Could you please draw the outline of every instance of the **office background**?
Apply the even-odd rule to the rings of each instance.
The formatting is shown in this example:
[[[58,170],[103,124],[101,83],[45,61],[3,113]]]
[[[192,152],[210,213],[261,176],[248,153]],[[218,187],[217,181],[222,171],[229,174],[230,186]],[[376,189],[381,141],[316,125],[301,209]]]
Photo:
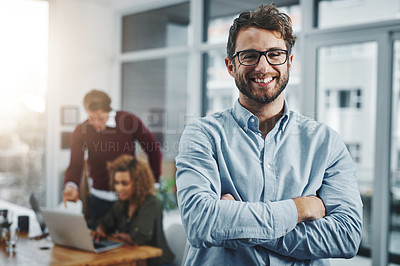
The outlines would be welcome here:
[[[163,176],[166,180],[174,178],[177,147],[185,124],[191,119],[231,107],[238,95],[233,81],[225,69],[224,62],[227,33],[234,17],[240,12],[272,1],[206,0],[0,0],[0,54],[2,58],[0,84],[0,198],[27,206],[27,194],[33,191],[38,194],[42,204],[51,207],[57,205],[61,198],[64,171],[69,163],[69,137],[75,126],[87,117],[81,102],[85,93],[94,88],[102,89],[111,95],[113,108],[130,111],[138,115],[153,132],[162,145],[163,157]],[[400,264],[400,0],[394,0],[296,0],[275,0],[276,5],[291,16],[297,40],[294,50],[294,63],[286,93],[289,108],[328,124],[341,134],[356,164],[360,190],[364,204],[364,220],[363,239],[359,254],[367,259],[369,265]]]

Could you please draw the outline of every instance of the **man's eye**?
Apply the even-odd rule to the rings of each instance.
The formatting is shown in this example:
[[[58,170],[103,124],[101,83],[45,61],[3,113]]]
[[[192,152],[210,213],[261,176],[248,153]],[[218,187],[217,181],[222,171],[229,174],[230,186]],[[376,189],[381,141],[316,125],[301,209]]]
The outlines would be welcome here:
[[[269,53],[269,57],[277,57],[281,55],[281,53],[277,52],[272,52],[274,53]]]
[[[258,53],[243,53],[242,55],[242,59],[249,60],[253,59],[257,59],[258,57]]]
[[[277,51],[273,51],[275,52],[270,52],[268,53],[268,57],[272,58],[275,57],[279,57],[285,55],[285,53],[283,52]]]

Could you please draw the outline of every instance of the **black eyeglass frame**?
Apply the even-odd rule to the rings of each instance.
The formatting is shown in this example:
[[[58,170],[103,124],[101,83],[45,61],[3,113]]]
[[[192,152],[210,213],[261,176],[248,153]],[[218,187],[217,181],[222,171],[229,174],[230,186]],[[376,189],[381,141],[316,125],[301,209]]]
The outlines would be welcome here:
[[[254,66],[258,64],[262,55],[264,55],[267,61],[270,65],[281,65],[285,64],[288,60],[289,56],[289,52],[288,50],[280,49],[271,49],[266,51],[248,50],[244,50],[235,52],[232,56],[232,61],[236,56],[238,57],[238,61],[241,65],[246,66]],[[243,64],[241,61],[239,55],[243,52],[258,52],[259,54],[257,62],[253,64]],[[274,51],[278,51],[285,52],[286,55],[285,60],[283,63],[276,64],[272,63],[268,60],[267,53],[272,52]]]

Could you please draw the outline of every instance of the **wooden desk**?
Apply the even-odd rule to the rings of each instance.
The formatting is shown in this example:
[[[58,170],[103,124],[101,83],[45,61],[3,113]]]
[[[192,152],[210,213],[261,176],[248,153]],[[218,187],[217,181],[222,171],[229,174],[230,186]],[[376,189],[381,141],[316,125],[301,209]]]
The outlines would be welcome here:
[[[96,254],[91,252],[83,251],[78,250],[55,245],[50,241],[46,239],[38,240],[31,240],[28,238],[21,238],[17,244],[17,253],[10,258],[7,252],[6,253],[4,244],[0,249],[0,265],[8,265],[12,266],[23,265],[103,265],[119,265],[146,266],[146,259],[151,258],[162,256],[162,251],[161,249],[149,246],[137,246],[135,247],[127,245],[111,250]]]
[[[16,254],[10,257],[5,248],[5,244],[0,244],[0,265],[15,266],[27,265],[31,266],[60,265],[124,265],[142,266],[146,265],[146,259],[151,258],[159,257],[163,254],[161,249],[149,246],[139,246],[135,247],[127,245],[111,250],[96,254],[96,253],[78,250],[55,245],[49,239],[35,240],[30,240],[30,237],[39,235],[41,231],[34,212],[30,209],[26,208],[1,200],[0,201],[0,209],[8,209],[13,210],[15,215],[30,215],[30,221],[29,235],[25,235],[21,236],[17,244],[17,249]]]

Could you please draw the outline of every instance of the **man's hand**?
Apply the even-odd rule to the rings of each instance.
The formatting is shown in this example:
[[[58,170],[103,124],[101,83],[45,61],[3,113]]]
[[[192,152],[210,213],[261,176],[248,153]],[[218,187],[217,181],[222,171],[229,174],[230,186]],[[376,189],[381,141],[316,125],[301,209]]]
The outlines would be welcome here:
[[[79,198],[79,193],[77,189],[72,186],[67,185],[64,189],[63,194],[63,201],[66,208],[67,206],[67,201],[71,201],[76,202]]]
[[[229,194],[225,194],[221,196],[221,200],[231,200],[235,201],[234,197],[230,194],[228,193]]]
[[[308,196],[306,197],[301,197],[293,199],[294,202],[296,206],[298,214],[298,219],[297,223],[299,223],[305,221],[310,221],[318,219],[325,217],[326,213],[325,205],[321,199],[315,196]]]

